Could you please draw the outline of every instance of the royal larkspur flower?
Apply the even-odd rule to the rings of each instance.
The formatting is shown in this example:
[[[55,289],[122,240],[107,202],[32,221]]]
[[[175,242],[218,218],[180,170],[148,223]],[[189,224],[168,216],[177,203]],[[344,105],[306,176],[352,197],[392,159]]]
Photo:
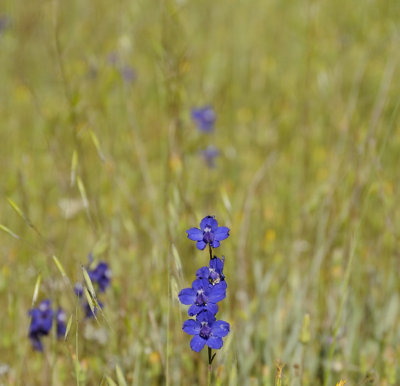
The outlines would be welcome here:
[[[84,292],[84,288],[82,284],[83,283],[78,282],[76,284],[75,282],[74,289],[74,293],[80,298],[82,297]]]
[[[224,263],[224,257],[221,259],[215,256],[211,260],[210,258],[209,266],[200,268],[197,272],[196,275],[198,279],[207,279],[211,287],[212,286],[219,284],[226,286],[225,277],[223,273]]]
[[[103,309],[104,306],[102,302],[98,301],[97,300],[98,307],[95,305],[94,304],[93,311],[92,310],[88,302],[86,302],[83,306],[83,307],[85,311],[85,317],[89,319],[94,317],[97,315],[98,309],[98,308]]]
[[[202,156],[205,162],[209,168],[215,168],[216,165],[215,160],[216,157],[219,156],[220,152],[219,151],[215,146],[211,145],[205,149],[201,151],[200,152],[201,157]]]
[[[186,320],[183,325],[183,331],[190,335],[193,335],[190,344],[192,350],[199,353],[205,345],[212,349],[219,349],[223,346],[223,342],[222,338],[228,334],[230,330],[230,324],[222,320],[216,321],[216,317],[207,312],[203,312],[196,316],[196,320],[192,319]]]
[[[135,81],[137,77],[136,71],[131,67],[129,65],[125,65],[120,68],[120,74],[125,83],[129,84]]]
[[[107,263],[103,262],[99,262],[99,264],[93,270],[89,270],[88,273],[90,278],[92,282],[97,284],[100,292],[104,292],[109,285],[110,285],[111,277],[111,271]]]
[[[197,279],[192,283],[192,287],[181,290],[178,296],[181,303],[185,305],[190,305],[188,312],[189,316],[194,316],[204,311],[208,311],[213,314],[218,313],[218,307],[217,303],[226,297],[226,285],[221,284],[217,284],[214,286],[209,286],[209,279]]]
[[[29,329],[29,338],[31,342],[34,349],[39,351],[43,351],[43,345],[41,339],[44,336],[48,335],[51,329],[53,321],[54,313],[51,307],[51,300],[47,299],[42,301],[37,308],[34,308],[29,311],[29,315],[31,316],[31,321]]]
[[[205,132],[211,132],[214,130],[214,126],[216,119],[216,114],[214,110],[211,106],[202,106],[204,107],[196,108],[192,109],[191,114],[191,116],[195,123],[198,129],[199,130]]]
[[[9,17],[5,16],[7,15],[3,15],[1,16],[0,17],[0,36],[11,24]]]
[[[196,245],[199,250],[203,250],[208,243],[212,248],[216,248],[220,246],[220,241],[221,241],[229,237],[229,228],[223,226],[219,227],[217,221],[214,216],[207,216],[201,220],[200,225],[200,229],[194,227],[187,230],[187,236],[190,240],[197,241]]]
[[[61,308],[58,308],[56,315],[57,336],[58,339],[61,339],[65,337],[66,329],[66,315],[65,311]]]

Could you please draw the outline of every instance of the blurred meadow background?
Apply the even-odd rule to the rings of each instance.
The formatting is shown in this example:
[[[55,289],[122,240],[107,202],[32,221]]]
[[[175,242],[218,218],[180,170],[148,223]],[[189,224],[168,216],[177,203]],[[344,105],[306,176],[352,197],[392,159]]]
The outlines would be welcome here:
[[[400,205],[399,43],[400,2],[391,0],[345,1],[210,0],[58,1],[0,1],[0,160],[2,168],[0,183],[0,383],[14,385],[205,385],[207,381],[207,352],[193,353],[189,346],[190,337],[181,331],[187,308],[178,302],[177,293],[192,282],[197,268],[207,264],[208,253],[198,251],[184,232],[210,213],[232,233],[215,252],[226,259],[227,298],[221,303],[219,317],[231,323],[231,330],[213,364],[215,385],[334,385],[342,379],[349,385],[400,385],[400,293],[399,268]],[[80,280],[90,252],[96,261],[107,261],[112,272],[111,286],[101,297],[105,311],[96,319],[86,319],[71,287]],[[54,331],[43,339],[44,352],[34,351],[28,338],[29,310],[45,298],[64,309],[71,323],[66,341],[57,341]],[[191,118],[191,108],[212,105],[217,115],[213,133],[200,132]],[[213,168],[202,152],[211,145],[218,151]]]

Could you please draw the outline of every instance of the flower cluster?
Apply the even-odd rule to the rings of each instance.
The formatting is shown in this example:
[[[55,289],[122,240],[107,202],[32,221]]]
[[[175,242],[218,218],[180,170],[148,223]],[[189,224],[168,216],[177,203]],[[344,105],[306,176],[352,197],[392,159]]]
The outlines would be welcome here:
[[[218,303],[226,297],[226,292],[227,286],[223,272],[224,264],[224,258],[220,259],[212,254],[212,249],[220,246],[220,241],[226,239],[229,235],[229,229],[226,227],[218,227],[218,223],[213,216],[207,216],[200,222],[200,229],[196,228],[192,228],[187,231],[188,238],[197,242],[197,248],[203,250],[208,243],[209,247],[210,257],[209,265],[198,269],[196,276],[196,280],[193,281],[191,288],[182,289],[178,296],[181,303],[185,305],[190,305],[188,312],[189,316],[195,317],[195,319],[186,320],[183,325],[183,331],[193,336],[190,345],[192,349],[197,352],[201,351],[206,344],[211,349],[220,349],[223,344],[222,338],[226,336],[230,330],[230,324],[221,320],[217,321],[215,316],[218,312]]]
[[[111,271],[107,263],[103,262],[99,262],[97,266],[93,269],[87,269],[88,274],[91,281],[97,288],[99,292],[103,293],[109,287],[111,280]],[[94,307],[93,313],[89,305],[86,300],[82,300],[82,305],[84,309],[86,318],[90,318],[96,315],[97,311],[97,307]],[[79,298],[83,299],[84,288],[81,282],[77,282],[74,287],[74,292]],[[98,300],[98,306],[102,309],[104,304]]]
[[[31,341],[33,348],[38,351],[43,351],[43,344],[41,340],[42,337],[48,335],[52,327],[54,318],[56,322],[57,334],[57,338],[60,339],[64,337],[66,332],[66,315],[64,311],[59,307],[56,314],[51,307],[51,302],[48,298],[39,304],[37,308],[34,308],[29,311],[29,316],[31,316],[31,321],[29,329],[29,338]]]

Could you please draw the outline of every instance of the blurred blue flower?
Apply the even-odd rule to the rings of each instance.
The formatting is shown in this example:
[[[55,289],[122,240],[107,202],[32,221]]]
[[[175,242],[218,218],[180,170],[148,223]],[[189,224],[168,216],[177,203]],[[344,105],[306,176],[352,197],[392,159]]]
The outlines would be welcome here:
[[[199,353],[203,348],[206,345],[212,349],[220,349],[223,345],[222,337],[224,337],[230,332],[230,324],[221,320],[216,321],[215,317],[206,312],[202,312],[197,316],[196,320],[192,319],[185,321],[183,325],[183,331],[190,335],[193,335],[190,344],[192,350]]]
[[[217,284],[210,287],[208,279],[196,279],[192,284],[192,288],[188,288],[181,290],[178,296],[181,303],[186,305],[190,305],[188,312],[189,316],[194,316],[204,311],[208,311],[212,314],[216,314],[218,311],[217,303],[226,297],[226,285]]]
[[[10,20],[6,15],[2,15],[1,17],[0,15],[0,34],[1,36],[2,32],[6,30],[10,25]]]
[[[206,216],[200,223],[200,229],[196,228],[191,228],[185,232],[187,232],[187,236],[190,240],[197,241],[196,245],[199,250],[203,250],[208,243],[212,248],[216,248],[220,246],[220,241],[221,241],[229,237],[229,228],[225,227],[219,227],[216,219],[212,216]]]
[[[59,339],[63,339],[65,337],[66,329],[66,313],[61,309],[63,308],[58,308],[56,315],[57,334],[57,338]]]
[[[118,66],[120,62],[120,58],[118,52],[116,51],[111,51],[107,56],[107,63],[112,66],[116,67]]]
[[[37,308],[34,308],[29,311],[29,315],[31,316],[31,321],[29,329],[29,337],[31,341],[32,345],[34,349],[39,351],[43,351],[43,347],[41,337],[47,335],[51,329],[53,321],[54,312],[51,308],[51,303],[49,299],[45,299],[47,300],[42,301]]]
[[[226,287],[225,277],[223,273],[224,261],[224,256],[222,260],[215,256],[211,260],[210,258],[209,267],[202,267],[197,271],[196,275],[198,279],[206,279],[212,287],[217,284],[220,284]]]
[[[137,77],[137,75],[134,69],[131,67],[127,65],[125,65],[120,69],[120,73],[122,78],[125,82],[126,83],[131,83],[135,81]]]
[[[84,289],[83,285],[79,282],[77,282],[78,283],[75,283],[74,288],[74,292],[80,299],[83,295]]]
[[[209,168],[213,168],[216,166],[215,159],[220,153],[218,149],[215,146],[211,145],[205,149],[201,151],[200,150],[200,154],[203,158]]]
[[[191,114],[191,116],[195,123],[198,129],[199,130],[205,132],[211,132],[214,130],[214,126],[216,119],[216,114],[214,110],[211,106],[203,106],[205,107],[196,108],[192,109]]]
[[[90,307],[89,303],[86,302],[83,307],[84,307],[85,313],[85,317],[88,318],[92,318],[97,315],[98,309],[98,307],[96,306],[94,306],[93,313]],[[98,305],[99,305],[100,309],[103,309],[103,303],[99,301],[97,301]]]
[[[100,292],[104,292],[109,285],[110,285],[111,277],[111,271],[107,263],[103,262],[99,262],[99,263],[95,269],[87,271],[92,282],[93,283],[97,283],[99,288]]]

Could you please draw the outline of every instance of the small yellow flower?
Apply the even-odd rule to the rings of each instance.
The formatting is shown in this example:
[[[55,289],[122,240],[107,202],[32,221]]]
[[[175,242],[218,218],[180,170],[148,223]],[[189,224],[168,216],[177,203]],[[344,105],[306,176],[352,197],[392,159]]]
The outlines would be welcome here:
[[[338,386],[344,386],[345,385],[347,381],[345,380],[341,380],[335,385]]]

